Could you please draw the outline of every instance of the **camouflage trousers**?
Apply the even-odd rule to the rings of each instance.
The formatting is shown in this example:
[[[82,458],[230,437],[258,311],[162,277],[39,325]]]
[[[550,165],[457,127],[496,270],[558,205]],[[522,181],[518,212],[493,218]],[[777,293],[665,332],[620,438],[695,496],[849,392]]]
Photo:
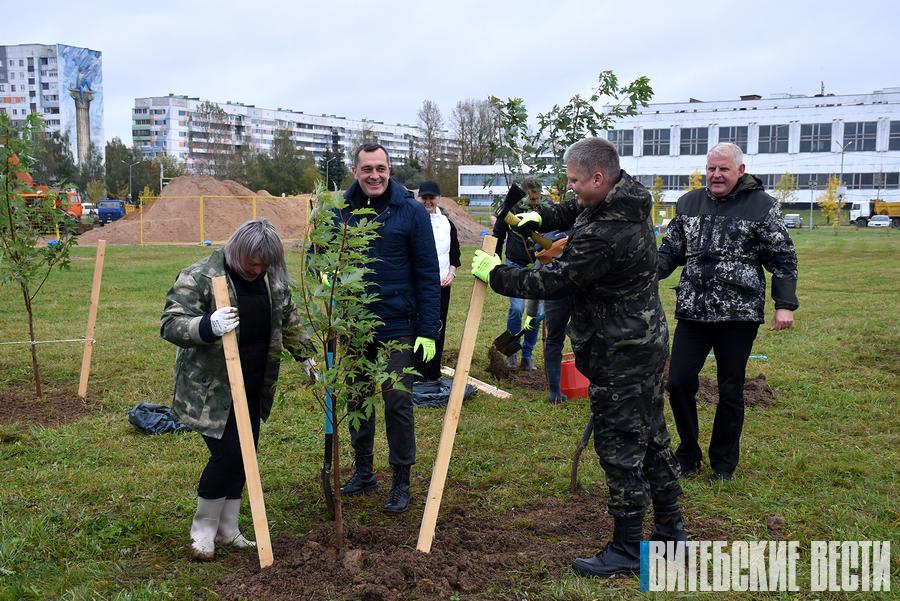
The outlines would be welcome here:
[[[643,516],[651,500],[655,503],[666,503],[674,500],[682,493],[678,481],[680,469],[670,446],[670,439],[663,414],[663,375],[660,369],[648,374],[629,374],[611,378],[608,382],[590,383],[589,392],[594,428],[594,445],[605,473],[609,490],[608,511],[614,517],[636,517]]]

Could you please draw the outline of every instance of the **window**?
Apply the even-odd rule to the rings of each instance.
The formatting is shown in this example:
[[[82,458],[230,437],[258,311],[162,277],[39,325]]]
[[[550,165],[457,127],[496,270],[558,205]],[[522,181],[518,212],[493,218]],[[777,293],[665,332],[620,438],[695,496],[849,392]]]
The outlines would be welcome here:
[[[16,88],[14,84],[11,84],[10,86],[10,90],[11,92],[15,92],[16,90]]]
[[[633,156],[633,142],[634,134],[633,130],[612,130],[608,132],[607,137],[608,141],[613,144],[619,156]]]
[[[849,152],[852,151],[874,151],[875,149],[877,122],[851,122],[844,125],[844,149]]]
[[[888,150],[900,150],[900,121],[890,121],[889,139],[889,143]],[[0,86],[0,91],[2,91],[2,86]]]
[[[705,155],[708,149],[708,128],[685,128],[681,130],[680,155]]]
[[[5,85],[1,84],[0,85],[0,92],[5,92]]]
[[[831,148],[831,123],[819,123],[817,124],[802,124],[801,127],[799,152],[829,152]]]
[[[743,152],[747,152],[747,146],[748,130],[747,126],[733,126],[729,127],[719,127],[719,143],[732,143],[738,146]]]
[[[643,154],[647,156],[664,156],[669,154],[670,129],[648,129],[644,131]]]
[[[874,189],[876,174],[872,173],[845,173],[843,177],[845,186],[849,189]]]
[[[758,153],[787,153],[788,147],[789,125],[761,125],[759,128],[759,144]]]

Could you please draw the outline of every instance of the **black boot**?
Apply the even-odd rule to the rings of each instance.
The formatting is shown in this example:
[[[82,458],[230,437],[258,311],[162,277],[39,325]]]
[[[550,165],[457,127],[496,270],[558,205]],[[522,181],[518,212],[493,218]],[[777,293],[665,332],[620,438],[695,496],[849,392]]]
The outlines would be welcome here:
[[[351,496],[367,492],[378,488],[378,483],[372,468],[373,462],[373,457],[372,453],[364,454],[357,453],[355,459],[355,470],[353,475],[341,489],[341,494],[347,496]]]
[[[607,578],[617,575],[638,575],[640,568],[640,542],[642,538],[642,517],[622,518],[615,518],[613,540],[599,553],[593,557],[576,559],[572,565],[573,572],[581,576],[600,578]]]
[[[410,465],[393,465],[393,484],[387,501],[383,506],[383,512],[391,514],[398,514],[408,511],[411,499],[410,488]]]
[[[682,514],[676,499],[668,502],[654,502],[654,525],[650,540],[655,541],[670,542],[687,541],[688,537],[684,527]]]

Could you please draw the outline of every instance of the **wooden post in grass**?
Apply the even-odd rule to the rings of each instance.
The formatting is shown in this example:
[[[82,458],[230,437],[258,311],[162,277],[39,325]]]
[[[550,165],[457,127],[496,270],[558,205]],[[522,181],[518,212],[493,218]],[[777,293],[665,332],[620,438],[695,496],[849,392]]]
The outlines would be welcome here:
[[[99,240],[97,248],[88,318],[78,392],[78,396],[82,398],[86,397],[91,362],[96,320],[105,254],[106,240]]]
[[[273,556],[256,453],[251,425],[235,332],[231,331],[221,337],[223,345],[232,396],[233,406],[239,438],[242,458],[248,490],[259,559],[261,569],[273,564]],[[225,275],[211,278],[217,309],[221,309],[231,304]]]
[[[458,358],[443,424],[442,432],[436,457],[417,544],[417,550],[424,553],[430,553],[453,447],[479,326],[482,314],[487,285],[476,277],[474,284],[460,347]],[[481,250],[489,254],[494,254],[497,240],[492,236],[485,236]]]

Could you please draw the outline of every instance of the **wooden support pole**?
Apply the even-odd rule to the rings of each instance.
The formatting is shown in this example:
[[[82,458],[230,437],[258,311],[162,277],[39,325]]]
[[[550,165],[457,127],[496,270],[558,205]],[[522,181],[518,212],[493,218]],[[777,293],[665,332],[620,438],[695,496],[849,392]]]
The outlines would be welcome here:
[[[106,241],[99,239],[97,248],[87,325],[78,391],[78,395],[82,399],[86,397],[92,354],[96,321],[104,262]]]
[[[222,336],[222,340],[231,390],[233,406],[239,438],[242,458],[248,491],[260,565],[260,569],[268,567],[274,562],[256,453],[250,420],[235,331],[231,331]],[[217,309],[223,308],[231,304],[225,275],[211,278]]]
[[[459,420],[465,391],[483,309],[487,285],[476,277],[474,284],[462,338],[457,362],[443,424],[442,432],[436,457],[417,544],[417,550],[424,553],[430,553],[450,460]],[[497,239],[492,236],[485,236],[482,247],[483,252],[490,254],[495,253]]]

